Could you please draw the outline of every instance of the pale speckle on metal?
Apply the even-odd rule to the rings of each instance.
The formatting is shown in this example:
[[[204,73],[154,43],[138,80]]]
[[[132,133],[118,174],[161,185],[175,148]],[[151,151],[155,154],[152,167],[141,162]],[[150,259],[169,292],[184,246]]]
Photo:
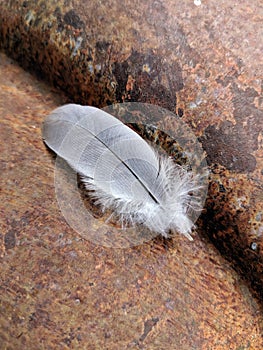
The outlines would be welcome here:
[[[194,4],[197,6],[200,6],[202,4],[201,1],[202,0],[194,0]]]

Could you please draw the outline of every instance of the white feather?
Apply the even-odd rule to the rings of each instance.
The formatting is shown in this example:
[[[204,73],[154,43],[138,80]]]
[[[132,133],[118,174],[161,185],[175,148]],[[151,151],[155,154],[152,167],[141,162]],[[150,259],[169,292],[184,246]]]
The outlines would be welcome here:
[[[55,109],[45,120],[43,126],[43,138],[47,146],[68,162],[73,169],[80,174],[87,189],[92,190],[92,194],[103,209],[110,208],[116,213],[122,223],[137,224],[143,224],[151,230],[161,234],[165,237],[169,236],[170,231],[177,231],[192,239],[190,234],[194,225],[189,216],[189,211],[201,211],[201,206],[196,196],[192,194],[199,190],[199,175],[194,175],[175,163],[168,157],[159,156],[152,147],[135,132],[116,118],[105,112],[93,107],[70,104]]]

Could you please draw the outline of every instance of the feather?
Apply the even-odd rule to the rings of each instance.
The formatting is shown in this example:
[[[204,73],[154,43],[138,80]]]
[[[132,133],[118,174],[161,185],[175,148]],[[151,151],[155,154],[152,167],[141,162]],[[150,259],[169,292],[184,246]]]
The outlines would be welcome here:
[[[168,237],[171,231],[177,231],[192,240],[190,233],[194,225],[189,216],[190,211],[199,212],[202,208],[195,193],[199,188],[199,177],[176,164],[167,156],[161,156],[141,137],[118,119],[100,109],[94,107],[69,104],[56,109],[45,119],[42,130],[43,139],[47,146],[63,159],[80,175],[87,189],[92,191],[92,195],[103,210],[111,208],[118,217],[122,224],[142,224],[152,231],[162,235]]]

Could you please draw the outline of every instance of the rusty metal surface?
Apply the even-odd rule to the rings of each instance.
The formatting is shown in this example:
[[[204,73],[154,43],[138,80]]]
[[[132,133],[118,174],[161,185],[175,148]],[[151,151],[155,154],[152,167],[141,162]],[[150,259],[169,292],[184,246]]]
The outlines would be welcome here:
[[[249,281],[249,286],[262,303],[263,296],[262,179],[263,158],[262,151],[262,30],[258,24],[262,22],[262,4],[258,1],[211,1],[195,7],[194,1],[141,1],[137,3],[108,1],[102,3],[86,1],[0,1],[0,45],[26,68],[32,70],[66,92],[69,99],[78,102],[100,106],[117,101],[136,101],[156,103],[177,113],[191,126],[203,144],[211,171],[211,182],[205,211],[198,223],[200,236],[192,245],[176,236],[174,248],[165,250],[159,241],[126,251],[109,251],[82,241],[66,226],[57,209],[52,186],[53,165],[40,140],[39,127],[44,115],[55,106],[66,101],[53,96],[47,89],[1,56],[1,141],[1,155],[4,172],[2,190],[4,202],[0,210],[4,212],[2,240],[4,263],[1,270],[5,298],[1,298],[4,312],[1,335],[14,348],[22,343],[32,350],[37,342],[43,347],[106,348],[139,347],[165,349],[171,340],[175,342],[174,348],[249,349],[262,349],[260,334],[262,328],[261,311],[238,276],[206,240],[206,235],[238,272]],[[88,286],[89,275],[97,277],[95,285]],[[172,303],[162,304],[162,292]],[[182,290],[184,274],[187,287],[186,295]],[[185,309],[185,319],[177,318],[176,309],[181,316]],[[126,279],[130,268],[132,281]],[[224,271],[219,279],[217,269]],[[114,337],[118,339],[120,347],[113,341]],[[116,285],[119,274],[121,287]],[[194,317],[189,327],[189,315]],[[206,283],[212,288],[208,294]],[[118,302],[114,310],[115,295]],[[178,295],[175,302],[171,295]],[[105,288],[107,298],[102,297]],[[68,320],[72,316],[73,326]],[[121,307],[123,299],[126,306]]]
[[[251,2],[246,0],[236,3],[225,1],[219,3],[215,0],[198,6],[192,1],[142,1],[138,3],[107,1],[103,2],[77,1],[21,1],[1,2],[0,42],[2,47],[26,68],[34,71],[67,93],[68,97],[75,102],[100,106],[115,102],[132,101],[155,103],[177,113],[191,126],[204,145],[211,171],[211,184],[205,214],[200,225],[204,234],[208,235],[220,252],[231,261],[237,270],[248,279],[253,289],[262,301],[263,295],[263,244],[262,201],[263,197],[262,180],[263,157],[262,152],[262,102],[261,83],[263,70],[260,55],[262,51],[261,29],[258,24],[262,18],[262,6],[259,1]]]
[[[66,224],[57,206],[53,181],[54,161],[42,141],[40,128],[44,117],[51,109],[65,101],[1,54],[0,63],[1,169],[1,215],[0,324],[1,349],[168,349],[261,349],[263,344],[262,337],[262,311],[260,306],[253,298],[246,284],[209,242],[202,238],[201,232],[192,243],[178,234],[172,241],[164,243],[161,238],[130,249],[112,249],[96,246],[84,240]]]

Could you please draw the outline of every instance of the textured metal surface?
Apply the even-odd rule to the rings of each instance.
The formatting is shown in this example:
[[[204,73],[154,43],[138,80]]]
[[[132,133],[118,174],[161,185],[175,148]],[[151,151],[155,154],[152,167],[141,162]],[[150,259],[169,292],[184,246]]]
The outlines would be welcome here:
[[[247,0],[238,3],[213,1],[197,6],[190,0],[185,2],[163,1],[133,3],[110,1],[103,2],[77,1],[17,1],[0,3],[2,18],[0,24],[1,46],[27,69],[33,70],[52,83],[67,92],[70,99],[76,102],[101,106],[118,101],[137,101],[155,103],[179,114],[193,129],[202,142],[211,170],[211,183],[203,230],[212,240],[218,249],[234,263],[236,268],[248,279],[261,299],[263,298],[263,255],[262,170],[263,166],[262,145],[262,107],[261,82],[263,69],[260,55],[262,51],[261,28],[257,26],[262,16],[262,7],[258,1],[252,3]]]
[[[1,215],[0,322],[1,349],[165,349],[169,348],[178,349],[262,349],[262,307],[254,300],[245,283],[209,242],[202,238],[201,232],[192,243],[178,234],[170,243],[158,239],[130,249],[108,249],[94,245],[84,240],[66,224],[57,206],[54,190],[54,161],[42,142],[40,128],[45,115],[56,106],[64,102],[1,53],[0,57],[1,177]]]
[[[211,1],[196,7],[193,1],[173,1],[135,2],[106,1],[102,3],[86,1],[18,1],[0,2],[0,45],[27,69],[34,70],[40,75],[65,91],[72,101],[101,106],[116,101],[138,101],[156,103],[177,113],[192,127],[204,146],[211,171],[211,183],[205,212],[199,221],[200,237],[208,236],[217,248],[250,283],[251,290],[262,300],[263,295],[262,180],[262,62],[261,58],[262,48],[261,32],[262,8],[259,1]],[[164,349],[174,340],[174,348],[262,349],[260,311],[243,283],[227,264],[207,242],[197,238],[193,246],[178,237],[174,247],[166,252],[160,241],[127,251],[109,251],[83,242],[66,226],[57,209],[52,186],[53,165],[40,141],[39,126],[46,112],[66,100],[54,100],[49,91],[2,57],[1,76],[1,152],[3,171],[2,235],[3,263],[1,267],[2,307],[3,312],[1,336],[13,348],[25,344],[25,348],[71,347],[76,348],[122,348],[126,346]]]

